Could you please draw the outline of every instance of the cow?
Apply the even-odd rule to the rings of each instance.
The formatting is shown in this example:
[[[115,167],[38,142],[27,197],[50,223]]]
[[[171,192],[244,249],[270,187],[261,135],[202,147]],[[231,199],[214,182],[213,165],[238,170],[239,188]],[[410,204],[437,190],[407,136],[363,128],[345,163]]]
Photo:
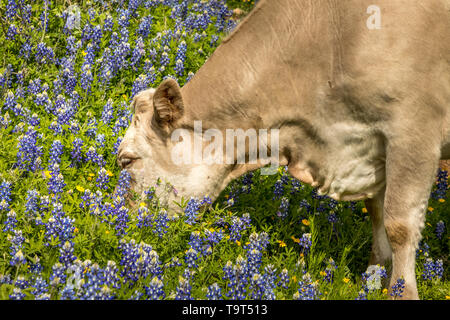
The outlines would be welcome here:
[[[400,277],[406,281],[402,299],[418,299],[415,271],[415,255],[424,225],[425,212],[440,160],[450,158],[450,1],[375,0],[261,0],[214,52],[190,81],[180,88],[175,80],[168,78],[158,86],[141,92],[132,101],[133,117],[118,151],[118,164],[130,173],[135,192],[144,192],[159,176],[172,183],[178,192],[166,195],[169,203],[182,197],[201,197],[208,194],[213,201],[231,180],[267,164],[269,157],[252,163],[238,163],[222,162],[176,163],[171,155],[182,139],[175,141],[170,138],[174,131],[183,128],[195,138],[194,121],[202,121],[202,133],[211,128],[224,132],[228,129],[278,129],[279,166],[286,166],[292,176],[337,200],[364,200],[372,221],[373,237],[370,264],[391,265],[390,288]],[[212,141],[203,138],[202,144],[207,145]],[[244,148],[239,153],[246,153],[250,149]]]

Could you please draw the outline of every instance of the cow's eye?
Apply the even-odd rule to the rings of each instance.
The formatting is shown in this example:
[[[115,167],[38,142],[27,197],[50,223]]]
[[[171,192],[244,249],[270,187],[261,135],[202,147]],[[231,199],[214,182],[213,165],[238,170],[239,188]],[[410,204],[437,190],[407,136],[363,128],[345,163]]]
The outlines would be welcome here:
[[[139,117],[140,116],[136,115],[134,117],[134,126],[138,126],[140,121]]]

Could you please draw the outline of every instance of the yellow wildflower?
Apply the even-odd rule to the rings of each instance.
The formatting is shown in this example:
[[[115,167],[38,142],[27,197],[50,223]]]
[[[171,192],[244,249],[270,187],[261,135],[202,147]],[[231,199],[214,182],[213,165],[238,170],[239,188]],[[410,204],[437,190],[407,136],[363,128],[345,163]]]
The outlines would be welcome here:
[[[444,203],[445,201],[445,199],[439,199],[440,204],[441,203]]]
[[[303,219],[302,222],[304,225],[309,226],[310,224],[310,223],[307,219]]]
[[[369,211],[365,208],[366,207],[362,208],[362,213],[366,213]]]
[[[428,207],[428,211],[432,212],[434,209],[433,207]]]
[[[382,291],[383,294],[387,294],[388,293],[388,289],[384,288]]]
[[[344,283],[347,283],[351,280],[348,278],[344,277],[343,280]]]
[[[300,243],[300,239],[298,238],[293,237],[295,236],[291,236],[291,239],[296,243]]]
[[[286,243],[285,242],[281,240],[277,240],[277,242],[278,242],[280,247],[286,247]]]
[[[78,191],[83,192],[86,190],[81,186],[77,185],[76,188]]]
[[[237,240],[236,239],[236,243],[239,247],[241,244],[241,242]]]
[[[50,171],[48,170],[44,172],[46,178],[50,179],[51,177]]]

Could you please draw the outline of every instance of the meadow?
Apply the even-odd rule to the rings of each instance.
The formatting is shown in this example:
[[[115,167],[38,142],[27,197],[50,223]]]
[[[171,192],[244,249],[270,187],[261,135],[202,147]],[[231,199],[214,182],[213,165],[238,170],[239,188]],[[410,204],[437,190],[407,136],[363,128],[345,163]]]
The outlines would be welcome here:
[[[371,221],[363,202],[339,202],[317,194],[316,190],[293,179],[282,166],[276,175],[264,176],[257,170],[233,181],[213,204],[207,196],[202,199],[184,199],[180,204],[183,214],[171,219],[159,201],[154,187],[150,187],[143,199],[129,191],[130,176],[125,170],[121,171],[116,162],[117,150],[132,116],[129,106],[134,95],[149,87],[156,87],[166,76],[176,79],[181,86],[186,83],[254,5],[252,1],[196,0],[35,1],[0,0],[0,261],[0,299],[180,299],[258,299],[341,300],[389,299],[391,294],[385,286],[387,270],[380,266],[368,266],[371,244]],[[420,299],[450,300],[449,239],[448,229],[450,213],[447,171],[440,170],[430,197],[423,237],[417,252],[416,274]],[[402,295],[402,279],[391,293],[397,298]],[[172,186],[161,178],[154,185]],[[243,15],[232,14],[235,7],[242,9]]]

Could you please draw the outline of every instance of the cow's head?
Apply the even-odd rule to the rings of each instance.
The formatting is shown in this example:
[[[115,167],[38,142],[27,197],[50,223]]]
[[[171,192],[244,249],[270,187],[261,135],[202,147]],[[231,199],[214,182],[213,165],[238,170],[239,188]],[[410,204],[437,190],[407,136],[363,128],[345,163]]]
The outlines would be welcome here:
[[[169,78],[161,83],[157,89],[149,89],[141,92],[134,97],[132,107],[134,114],[130,125],[119,147],[117,160],[120,167],[127,170],[130,174],[132,179],[131,188],[140,195],[147,190],[160,178],[163,182],[168,182],[174,186],[177,192],[160,192],[160,200],[168,204],[172,210],[178,207],[173,204],[173,200],[179,201],[180,196],[202,198],[207,195],[214,200],[229,180],[231,170],[229,165],[189,164],[178,163],[172,155],[177,142],[172,141],[171,137],[174,130],[182,126],[183,118],[185,114],[184,106],[180,88],[175,80]]]

